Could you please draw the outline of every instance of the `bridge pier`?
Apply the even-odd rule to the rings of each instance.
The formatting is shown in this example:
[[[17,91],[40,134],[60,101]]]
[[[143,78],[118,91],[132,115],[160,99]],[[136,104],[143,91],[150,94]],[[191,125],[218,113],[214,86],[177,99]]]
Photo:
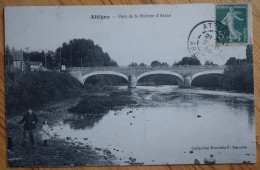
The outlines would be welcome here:
[[[191,75],[185,75],[184,77],[184,81],[182,85],[179,86],[182,88],[190,88],[191,87],[191,83],[192,77]]]
[[[128,78],[128,83],[129,81],[128,87],[131,88],[136,88],[137,84],[137,80],[136,76],[132,75],[129,75]]]

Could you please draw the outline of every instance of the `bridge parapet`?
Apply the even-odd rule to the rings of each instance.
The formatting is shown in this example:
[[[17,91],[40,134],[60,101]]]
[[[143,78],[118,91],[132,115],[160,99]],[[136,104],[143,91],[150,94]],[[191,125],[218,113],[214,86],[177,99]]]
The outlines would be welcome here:
[[[87,70],[92,69],[92,70],[96,69],[103,70],[107,70],[114,69],[112,70],[121,69],[159,69],[173,69],[175,68],[180,69],[184,68],[183,69],[191,68],[198,69],[204,69],[221,68],[226,68],[226,66],[224,65],[219,66],[217,65],[176,65],[172,66],[165,67],[157,66],[159,67],[145,66],[139,66],[135,67],[127,66],[104,66],[86,67],[67,67],[66,69],[70,71],[79,70]]]
[[[227,66],[183,66],[161,67],[111,67],[107,66],[109,67],[77,67],[67,68],[67,69],[71,74],[73,76],[77,78],[80,82],[84,84],[85,80],[89,77],[94,75],[107,74],[120,76],[126,79],[129,83],[129,87],[135,87],[139,79],[140,79],[145,76],[155,74],[165,74],[172,75],[176,77],[178,81],[180,86],[184,86],[187,87],[191,86],[191,84],[192,80],[198,76],[206,74],[223,74],[226,67]]]
[[[113,71],[122,73],[128,75],[126,76],[133,75],[137,76],[139,75],[146,72],[151,71],[156,71],[160,70],[165,71],[173,71],[179,73],[183,75],[190,75],[206,70],[213,70],[211,69],[218,70],[218,69],[222,70],[226,68],[225,66],[181,66],[161,67],[129,67],[125,66],[121,67],[112,67],[107,66],[103,67],[74,67],[66,69],[70,72],[79,71],[81,71],[82,75],[87,74],[91,72],[98,71]]]

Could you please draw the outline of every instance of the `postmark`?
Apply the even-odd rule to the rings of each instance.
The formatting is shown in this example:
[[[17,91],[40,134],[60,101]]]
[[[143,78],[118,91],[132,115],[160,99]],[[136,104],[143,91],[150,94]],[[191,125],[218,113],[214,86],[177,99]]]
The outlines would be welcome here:
[[[219,4],[221,5],[216,5],[216,14],[215,12],[216,17],[216,21],[224,25],[228,28],[229,32],[229,36],[224,37],[220,39],[216,39],[216,43],[219,44],[225,43],[234,44],[244,44],[248,43],[249,39],[248,26],[248,4]],[[222,35],[222,30],[217,27],[216,28],[216,33],[220,35]]]
[[[227,45],[229,41],[224,41],[230,36],[229,31],[229,29],[224,25],[216,21],[211,20],[207,20],[199,23],[193,27],[189,34],[187,44],[189,52],[190,52],[191,56],[195,56],[205,61],[210,60],[214,57],[221,57],[222,47],[220,46]],[[216,32],[216,29],[221,30],[218,32]],[[218,45],[216,42],[218,39]]]

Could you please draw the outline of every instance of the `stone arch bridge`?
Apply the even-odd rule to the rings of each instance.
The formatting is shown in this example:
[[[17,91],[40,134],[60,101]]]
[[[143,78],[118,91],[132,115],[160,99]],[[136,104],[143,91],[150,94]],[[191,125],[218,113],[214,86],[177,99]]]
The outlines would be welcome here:
[[[135,88],[137,85],[138,80],[139,80],[143,77],[148,75],[161,74],[171,75],[175,77],[178,81],[179,87],[191,87],[191,84],[193,80],[197,77],[202,75],[215,74],[220,74],[220,75],[224,74],[225,66],[183,66],[161,67],[111,67],[108,66],[104,67],[73,67],[67,68],[67,70],[72,76],[76,78],[83,84],[88,77],[96,75],[116,75],[122,77],[127,80],[129,88]]]

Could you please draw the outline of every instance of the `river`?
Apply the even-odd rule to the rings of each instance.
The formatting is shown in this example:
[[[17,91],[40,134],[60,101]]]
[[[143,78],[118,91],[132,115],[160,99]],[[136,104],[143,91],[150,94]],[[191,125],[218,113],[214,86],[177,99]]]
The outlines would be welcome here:
[[[207,90],[199,88],[187,89],[181,89],[176,86],[161,86],[155,87],[139,86],[132,91],[132,97],[141,103],[134,106],[127,106],[119,110],[111,110],[100,119],[96,120],[89,125],[88,119],[85,124],[77,124],[77,122],[61,120],[52,127],[54,134],[59,138],[81,145],[88,145],[93,147],[98,153],[102,155],[104,150],[108,150],[116,156],[117,160],[114,164],[127,165],[132,162],[139,162],[150,165],[155,164],[193,164],[196,158],[202,164],[204,159],[213,154],[216,163],[241,163],[245,161],[255,162],[255,133],[254,110],[254,96],[250,94],[211,90]],[[117,87],[121,90],[127,90],[127,87]]]

